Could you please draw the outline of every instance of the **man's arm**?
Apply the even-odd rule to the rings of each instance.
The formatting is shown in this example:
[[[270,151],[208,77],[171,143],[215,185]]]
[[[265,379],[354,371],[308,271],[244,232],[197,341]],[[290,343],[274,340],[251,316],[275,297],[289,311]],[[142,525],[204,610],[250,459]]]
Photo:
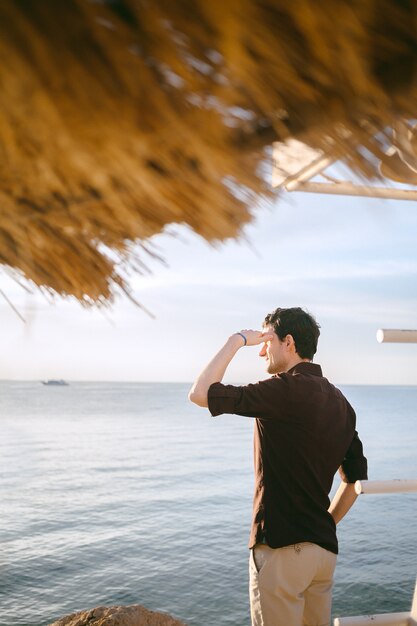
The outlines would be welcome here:
[[[328,511],[332,516],[337,525],[350,509],[356,500],[357,496],[354,488],[355,484],[342,481],[336,493],[333,498]]]
[[[270,333],[264,333],[260,331],[250,330],[245,330],[238,334],[231,335],[224,345],[203,370],[194,383],[188,395],[190,401],[202,407],[208,407],[208,400],[207,396],[209,387],[215,382],[221,382],[228,366],[240,348],[246,345],[258,345],[267,341],[274,336]],[[245,345],[244,336],[247,340]]]
[[[350,509],[356,500],[357,496],[355,492],[354,485],[356,480],[366,480],[368,476],[367,471],[367,460],[363,453],[363,446],[356,430],[353,438],[342,464],[339,468],[339,472],[342,478],[342,481],[332,501],[328,510],[334,518],[336,525],[343,518]]]

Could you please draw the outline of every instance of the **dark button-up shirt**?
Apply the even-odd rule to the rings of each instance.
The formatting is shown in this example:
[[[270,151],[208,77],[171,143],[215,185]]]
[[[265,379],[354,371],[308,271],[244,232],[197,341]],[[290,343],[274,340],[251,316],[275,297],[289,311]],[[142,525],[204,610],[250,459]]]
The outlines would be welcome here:
[[[208,406],[213,417],[225,413],[256,417],[254,437],[255,489],[249,548],[262,541],[275,548],[307,541],[315,543],[335,553],[338,549],[335,523],[328,511],[330,502],[328,497],[335,473],[339,468],[343,481],[350,482],[367,478],[367,461],[363,454],[362,444],[355,429],[356,423],[355,412],[340,390],[323,377],[320,366],[309,362],[301,362],[287,372],[257,383],[244,386],[237,386],[213,383],[208,390]]]

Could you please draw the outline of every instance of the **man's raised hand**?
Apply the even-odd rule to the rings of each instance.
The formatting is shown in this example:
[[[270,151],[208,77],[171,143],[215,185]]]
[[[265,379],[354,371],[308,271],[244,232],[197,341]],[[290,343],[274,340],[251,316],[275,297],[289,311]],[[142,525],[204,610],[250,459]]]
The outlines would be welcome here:
[[[265,332],[257,330],[247,329],[243,329],[237,334],[242,335],[242,343],[246,338],[246,343],[243,345],[251,346],[258,345],[267,341],[272,340],[274,336],[274,332]]]

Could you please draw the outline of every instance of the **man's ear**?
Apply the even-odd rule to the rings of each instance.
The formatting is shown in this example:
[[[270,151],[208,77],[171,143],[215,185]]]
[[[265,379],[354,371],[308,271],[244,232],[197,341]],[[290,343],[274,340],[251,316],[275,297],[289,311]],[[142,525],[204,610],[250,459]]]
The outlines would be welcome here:
[[[289,334],[285,337],[285,341],[287,349],[291,349],[292,346],[294,346],[294,351],[295,349],[295,342],[293,336],[290,334]]]

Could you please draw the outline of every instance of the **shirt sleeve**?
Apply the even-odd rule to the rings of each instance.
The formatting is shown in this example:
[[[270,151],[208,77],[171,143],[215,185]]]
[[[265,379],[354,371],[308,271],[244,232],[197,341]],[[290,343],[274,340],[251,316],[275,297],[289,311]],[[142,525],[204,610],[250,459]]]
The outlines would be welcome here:
[[[218,382],[212,384],[208,391],[208,407],[212,416],[224,414],[235,414],[248,417],[269,418],[278,416],[284,412],[285,400],[288,392],[286,383],[279,377],[275,377],[256,383],[243,386],[225,385]]]
[[[347,483],[353,483],[357,480],[367,480],[368,476],[367,469],[367,460],[363,453],[363,448],[361,440],[360,440],[357,432],[355,429],[355,435],[347,451],[339,471],[343,481]]]

